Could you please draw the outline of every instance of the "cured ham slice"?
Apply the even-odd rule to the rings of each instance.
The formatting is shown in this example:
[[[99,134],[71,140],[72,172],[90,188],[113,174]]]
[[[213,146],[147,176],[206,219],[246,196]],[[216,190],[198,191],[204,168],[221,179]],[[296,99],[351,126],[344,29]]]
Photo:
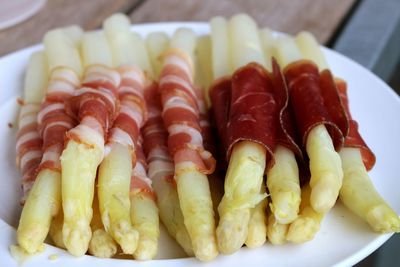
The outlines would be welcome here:
[[[344,139],[348,132],[348,127],[347,118],[332,76],[329,70],[325,70],[319,73],[318,66],[312,62],[307,60],[300,60],[288,65],[285,69],[284,73],[288,86],[290,98],[290,103],[294,111],[297,127],[302,138],[303,145],[306,146],[307,138],[309,133],[315,126],[324,124],[332,138],[335,148],[338,149],[343,145]]]
[[[344,141],[344,147],[350,147],[359,148],[360,150],[363,162],[367,170],[368,171],[372,169],[375,163],[376,159],[374,154],[370,148],[367,145],[360,134],[358,130],[358,123],[352,118],[349,107],[349,103],[347,93],[347,85],[345,81],[336,78],[336,84],[339,91],[339,94],[345,110],[347,117],[349,121],[349,131]]]
[[[302,157],[302,153],[295,140],[296,136],[295,131],[288,106],[288,94],[284,79],[276,62],[277,61],[273,61],[273,73],[267,73],[263,67],[255,63],[251,63],[239,69],[232,75],[232,79],[224,78],[214,83],[210,92],[214,115],[220,138],[226,150],[226,156],[229,160],[231,150],[235,143],[244,140],[260,143],[265,147],[269,154],[267,162],[273,158],[273,152],[277,144],[285,146],[294,152],[297,156]]]

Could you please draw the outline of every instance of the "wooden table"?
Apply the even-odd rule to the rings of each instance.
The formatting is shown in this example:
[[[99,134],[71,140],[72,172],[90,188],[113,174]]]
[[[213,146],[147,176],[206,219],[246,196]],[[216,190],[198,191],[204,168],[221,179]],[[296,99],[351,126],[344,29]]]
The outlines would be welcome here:
[[[295,33],[301,30],[307,30],[315,34],[319,41],[325,44],[329,42],[355,2],[354,0],[340,0],[336,1],[326,0],[298,0],[294,1],[290,0],[281,1],[273,0],[151,0],[93,0],[89,1],[73,0],[48,0],[46,6],[37,14],[25,22],[0,32],[0,56],[36,43],[40,42],[45,32],[53,28],[74,24],[78,24],[86,30],[90,30],[100,28],[103,20],[110,15],[116,12],[127,13],[131,18],[133,23],[168,21],[207,21],[214,16],[219,15],[228,17],[239,12],[245,12],[254,17],[260,26],[267,26],[275,30],[291,33]]]

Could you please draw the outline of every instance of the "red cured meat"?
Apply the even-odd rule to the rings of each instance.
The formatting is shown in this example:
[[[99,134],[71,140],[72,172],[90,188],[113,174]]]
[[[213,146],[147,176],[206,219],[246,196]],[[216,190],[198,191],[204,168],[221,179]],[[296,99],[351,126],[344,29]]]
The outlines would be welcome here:
[[[367,145],[361,136],[358,130],[358,123],[354,120],[352,118],[349,107],[349,103],[347,93],[347,85],[345,81],[337,79],[336,84],[339,91],[339,94],[346,112],[349,122],[349,132],[345,139],[344,143],[344,147],[352,147],[359,148],[362,156],[363,162],[365,166],[368,171],[372,169],[375,163],[376,159],[374,154],[370,148]]]
[[[348,124],[346,115],[343,107],[335,84],[332,76],[329,70],[325,70],[319,74],[318,68],[313,62],[306,60],[300,60],[288,65],[285,69],[284,73],[289,90],[290,100],[290,104],[294,111],[297,128],[302,138],[302,142],[305,147],[309,132],[317,125],[324,124],[332,138],[336,151],[341,147],[344,141],[344,136],[346,136],[348,131]]]
[[[232,79],[226,77],[216,81],[212,86],[210,90],[210,98],[212,103],[216,124],[221,141],[226,152],[227,158],[229,160],[229,153],[235,143],[242,140],[252,141],[261,144],[267,149],[268,153],[267,161],[271,167],[273,163],[273,154],[276,144],[285,146],[291,150],[301,159],[302,155],[301,150],[297,144],[297,139],[290,108],[288,105],[288,93],[284,78],[276,61],[274,59],[272,63],[273,68],[273,72],[269,73],[260,65],[255,63],[251,63],[239,69],[233,74]]]

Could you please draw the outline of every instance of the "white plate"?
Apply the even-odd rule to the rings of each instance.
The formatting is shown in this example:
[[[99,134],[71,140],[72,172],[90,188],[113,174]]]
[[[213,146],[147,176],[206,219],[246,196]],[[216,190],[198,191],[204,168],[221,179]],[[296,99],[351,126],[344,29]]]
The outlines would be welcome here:
[[[0,7],[1,5],[0,14],[0,30],[13,26],[29,18],[38,12],[45,4],[47,0],[0,0]]]
[[[361,133],[377,156],[376,166],[370,174],[377,189],[399,214],[400,212],[400,195],[397,191],[398,187],[398,174],[400,170],[398,162],[398,151],[400,151],[400,121],[397,117],[400,113],[400,104],[399,97],[383,82],[373,74],[353,61],[328,49],[324,49],[328,62],[336,76],[344,78],[348,82],[350,103],[353,116],[359,121]],[[257,249],[242,249],[233,255],[227,256],[219,256],[207,266],[315,266],[348,266],[356,263],[370,254],[386,241],[391,235],[379,235],[372,232],[368,225],[348,211],[340,202],[335,207],[324,220],[320,231],[312,241],[302,245],[292,245],[274,246],[267,244]],[[3,266],[15,266],[19,264],[9,255],[8,246],[15,243],[15,230],[12,226],[17,225],[20,209],[18,202],[20,195],[19,181],[20,177],[15,168],[15,128],[9,128],[8,122],[15,124],[17,109],[16,99],[21,93],[23,74],[30,54],[42,46],[34,46],[9,55],[0,60],[0,148],[0,204],[0,260]],[[75,258],[52,246],[46,246],[45,252],[25,260],[24,267],[58,263],[57,266],[85,266],[89,265],[106,266],[139,266],[140,262],[108,259],[99,259],[89,256]],[[164,31],[170,34],[178,27],[184,26],[192,28],[198,34],[208,33],[209,27],[204,23],[159,23],[133,26],[134,30],[144,35],[152,31]],[[146,262],[146,266],[186,266],[190,265],[199,266],[204,264],[192,258],[168,260],[155,260]],[[171,255],[183,255],[165,234],[161,242],[161,258]],[[55,262],[48,259],[51,254],[59,255]]]

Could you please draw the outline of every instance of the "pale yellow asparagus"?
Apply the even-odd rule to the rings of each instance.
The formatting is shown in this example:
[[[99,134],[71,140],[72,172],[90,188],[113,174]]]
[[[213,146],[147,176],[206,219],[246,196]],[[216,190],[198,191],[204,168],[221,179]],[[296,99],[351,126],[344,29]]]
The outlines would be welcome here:
[[[268,217],[267,230],[267,236],[270,243],[274,245],[281,245],[286,243],[286,237],[289,226],[289,224],[281,224],[277,222],[273,213],[269,213]]]
[[[301,32],[296,35],[295,40],[296,38],[296,43],[300,50],[303,58],[306,59],[313,61],[318,66],[321,71],[328,68],[328,65],[326,61],[325,57],[319,44],[315,38],[311,33],[307,32]]]
[[[174,170],[174,166],[171,158],[171,162],[162,162],[166,170],[159,170],[160,160],[149,161],[148,172],[151,179],[153,188],[157,196],[157,203],[159,210],[159,215],[162,222],[166,227],[170,235],[175,238],[178,243],[189,256],[194,256],[190,238],[185,225],[179,202],[176,185],[173,181],[169,181],[167,177],[173,176]],[[165,33],[159,32],[148,34],[146,41],[148,52],[157,80],[162,68],[162,55],[169,45],[169,38]]]
[[[110,234],[106,232],[103,225],[99,208],[99,204],[97,194],[95,193],[93,204],[93,215],[92,220],[90,226],[91,226],[92,236],[90,241],[88,250],[91,255],[102,258],[110,258],[116,254],[117,250],[117,245]]]
[[[276,219],[280,224],[286,224],[290,223],[297,218],[301,198],[301,194],[299,178],[299,171],[294,153],[287,148],[283,146],[278,145],[274,153],[275,164],[267,171],[267,185],[271,198],[270,208]]]
[[[274,46],[274,41],[275,39],[272,32],[269,28],[264,28],[259,30],[259,36],[263,52],[264,52],[265,63],[265,67],[268,71],[272,71],[272,64],[271,57],[274,56],[275,51]]]
[[[169,44],[169,39],[168,35],[163,32],[152,32],[147,36],[146,41],[146,46],[147,50],[154,73],[156,79],[158,79],[162,69],[162,55],[164,51],[168,48]]]
[[[50,227],[51,217],[57,213],[60,206],[60,176],[59,172],[48,170],[42,170],[37,176],[34,184],[25,203],[20,219],[19,225],[17,231],[17,239],[18,243],[23,249],[29,253],[34,253],[41,249]],[[46,53],[40,52],[33,54],[29,61],[24,84],[24,102],[39,105],[44,97],[46,90],[49,74],[49,65],[50,61],[54,65],[58,65],[62,60],[62,54],[73,49],[68,45],[63,46],[62,42],[68,41],[60,30],[55,30],[45,36]],[[60,46],[60,57],[55,58],[47,54],[47,51]]]
[[[61,207],[58,212],[54,217],[52,220],[49,231],[49,235],[51,239],[56,246],[60,248],[65,248],[65,244],[64,244],[62,231],[64,218],[63,213]],[[60,200],[61,202],[61,197]]]
[[[364,165],[358,148],[343,148],[339,153],[341,159],[344,175],[343,184],[340,190],[339,196],[342,201],[349,209],[369,223],[373,230],[379,232],[398,232],[400,229],[400,220],[398,216],[383,199],[375,189],[369,177]],[[301,32],[296,37],[296,41],[303,55],[307,58],[318,64],[320,71],[328,67],[326,60],[318,43],[313,35],[307,32]]]
[[[72,255],[79,256],[83,255],[87,251],[91,235],[90,223],[92,218],[92,206],[94,191],[94,184],[97,168],[102,160],[104,153],[104,143],[97,145],[89,146],[71,139],[66,145],[61,157],[62,173],[62,201],[64,216],[63,236],[65,245],[68,250]],[[105,36],[101,33],[97,33],[93,32],[84,34],[82,42],[82,58],[85,67],[95,64],[99,64],[107,66],[112,66],[112,57]]]
[[[165,179],[163,173],[158,173],[156,176],[152,177],[153,187],[155,192],[156,192],[160,218],[163,223],[166,227],[170,235],[174,237],[178,243],[184,250],[189,256],[194,256],[190,238],[185,225],[182,213],[180,206],[176,187],[172,182]],[[150,162],[149,167],[149,175],[152,171],[150,170],[153,168]],[[173,171],[173,165],[172,168]]]
[[[208,88],[211,84],[213,80],[212,65],[212,55],[211,38],[209,35],[205,35],[198,38],[196,49],[196,57],[198,61],[198,73],[199,71],[198,80],[198,84],[204,88],[204,94],[207,106],[210,107],[211,105],[208,92]]]
[[[251,209],[249,222],[248,229],[248,234],[245,243],[246,246],[250,248],[254,248],[262,246],[266,242],[267,234],[267,209],[268,199],[266,198],[258,203],[255,207]],[[265,189],[266,188],[262,187],[261,193],[265,193]]]
[[[311,195],[310,202],[312,206],[317,212],[324,213],[328,212],[334,205],[338,196],[341,185],[342,185],[343,173],[339,154],[335,151],[332,140],[325,126],[322,124],[313,128],[309,133],[306,142],[306,150],[310,160],[310,166],[311,178],[310,183],[311,189]],[[304,58],[300,51],[300,50],[293,38],[284,36],[278,38],[275,48],[276,48],[276,56],[282,68],[293,62]]]
[[[218,208],[220,220],[217,229],[218,246],[220,251],[225,254],[230,254],[240,249],[245,242],[248,234],[248,228],[251,210],[254,207],[265,198],[265,194],[260,193],[263,181],[263,176],[266,163],[266,152],[264,147],[256,143],[248,141],[241,141],[233,146],[225,181],[225,193]],[[253,20],[246,15],[236,15],[227,23],[222,17],[211,20],[212,52],[213,57],[212,60],[214,79],[232,74],[232,68],[236,69],[250,62],[255,62],[265,65],[265,62],[258,34],[257,26]]]
[[[267,185],[271,198],[270,208],[276,219],[280,224],[287,224],[293,221],[297,217],[299,209],[301,194],[299,176],[299,171],[294,153],[290,149],[278,144],[274,152],[275,163],[271,168],[267,170]],[[266,69],[272,72],[272,56],[276,56],[276,51],[274,48],[274,38],[271,31],[264,27],[259,33],[266,63]]]
[[[105,229],[121,247],[124,254],[133,254],[136,249],[139,236],[138,232],[131,226],[130,211],[131,208],[129,196],[132,167],[132,155],[128,146],[124,144],[115,143],[109,145],[109,151],[102,162],[99,169],[98,184],[98,193],[101,218]],[[134,65],[138,51],[132,50],[133,42],[132,33],[130,30],[130,21],[125,15],[119,14],[115,14],[104,21],[103,26],[111,51],[114,67],[126,65]]]
[[[342,148],[339,153],[342,161],[344,176],[343,185],[340,191],[340,199],[349,209],[368,223],[374,231],[383,233],[390,232],[400,232],[400,218],[396,213],[385,201],[379,194],[375,188],[371,180],[363,163],[360,151],[358,148]]]
[[[287,241],[295,243],[303,243],[312,240],[317,232],[320,230],[320,225],[324,215],[315,211],[310,204],[311,187],[307,185],[302,188],[301,200],[300,211],[298,218],[291,223],[288,230],[286,238]]]
[[[192,165],[188,166],[185,164],[175,164],[175,179],[181,208],[184,219],[184,223],[189,234],[193,248],[194,253],[197,258],[204,261],[210,260],[216,257],[218,253],[215,235],[215,222],[212,201],[207,176],[197,170],[196,166]],[[188,56],[189,63],[193,69],[193,60],[196,41],[196,36],[193,31],[186,29],[178,29],[174,34],[170,43],[170,48],[179,50]]]
[[[131,213],[130,213],[133,226],[138,230],[140,236],[137,249],[134,253],[135,259],[140,260],[148,260],[152,259],[156,256],[158,249],[159,227],[159,220],[158,209],[155,200],[142,192],[137,192],[133,191],[130,198],[131,204]]]
[[[213,76],[214,80],[224,76],[229,75],[233,72],[233,69],[231,57],[231,42],[229,36],[228,24],[225,18],[221,17],[215,17],[210,20],[211,34],[211,44],[212,62],[211,60]]]
[[[59,172],[48,170],[43,170],[38,175],[25,203],[20,219],[19,225],[17,231],[17,240],[19,245],[30,254],[37,252],[43,249],[43,243],[48,233],[50,227],[51,219],[57,213],[60,206],[60,176]]]
[[[129,198],[130,180],[132,169],[132,164],[131,153],[126,146],[116,143],[111,146],[111,150],[103,160],[99,168],[98,181],[98,188],[97,186],[100,208],[101,218],[105,229],[121,247],[122,251],[126,254],[132,254],[136,249],[139,236],[138,232],[131,226],[130,211],[131,207]]]

